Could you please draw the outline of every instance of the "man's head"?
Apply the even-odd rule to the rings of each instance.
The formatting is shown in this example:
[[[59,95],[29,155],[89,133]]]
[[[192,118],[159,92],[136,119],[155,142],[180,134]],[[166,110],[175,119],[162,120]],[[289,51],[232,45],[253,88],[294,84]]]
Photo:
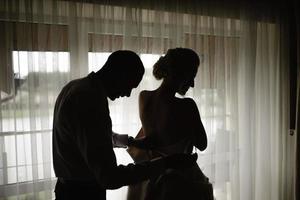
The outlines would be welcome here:
[[[137,54],[132,51],[126,50],[119,50],[112,53],[108,58],[108,59],[102,68],[97,72],[101,77],[105,85],[105,88],[108,96],[111,100],[115,100],[116,98],[125,96],[129,97],[132,89],[137,87],[141,80],[143,76],[145,70],[142,62]]]

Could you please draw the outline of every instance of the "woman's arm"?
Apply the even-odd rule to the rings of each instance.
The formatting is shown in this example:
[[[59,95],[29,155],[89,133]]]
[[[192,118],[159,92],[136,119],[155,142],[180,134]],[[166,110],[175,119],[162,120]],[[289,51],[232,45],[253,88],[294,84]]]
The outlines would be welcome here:
[[[193,128],[192,127],[193,132],[191,136],[195,146],[200,150],[202,151],[206,149],[207,145],[207,137],[206,132],[202,123],[200,115],[196,104],[193,99],[189,98],[186,98],[189,116],[190,116],[190,124]]]

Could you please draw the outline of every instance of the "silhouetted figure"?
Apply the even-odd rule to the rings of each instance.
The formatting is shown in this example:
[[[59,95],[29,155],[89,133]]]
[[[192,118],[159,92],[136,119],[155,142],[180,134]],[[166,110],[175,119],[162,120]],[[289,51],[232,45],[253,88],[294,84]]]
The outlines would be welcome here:
[[[194,146],[202,151],[206,149],[207,145],[207,138],[205,130],[202,124],[198,109],[193,99],[189,98],[177,98],[175,94],[185,95],[189,88],[194,86],[194,79],[197,73],[199,62],[199,57],[193,50],[184,48],[168,49],[166,56],[161,57],[154,65],[153,70],[154,77],[159,80],[163,79],[162,83],[155,91],[141,91],[139,98],[139,105],[140,117],[142,124],[142,128],[139,133],[137,139],[130,142],[130,145],[142,149],[147,150],[147,155],[149,159],[181,153],[191,154]],[[170,169],[166,171],[159,176],[153,178],[147,183],[146,194],[141,194],[142,198],[149,200],[177,200],[190,199],[205,200],[213,200],[213,195],[212,186],[196,163],[191,168],[181,169]],[[138,199],[137,190],[144,190],[135,185],[129,188],[129,200]],[[129,153],[134,156],[132,152],[136,152],[129,149]]]
[[[113,142],[118,145],[118,139],[122,138],[119,143],[126,143],[126,137],[120,136],[112,132],[112,127],[107,98],[108,97],[113,100],[119,97],[130,96],[131,90],[137,87],[144,73],[144,68],[140,59],[134,52],[128,51],[116,51],[110,55],[107,61],[101,69],[96,73],[92,72],[86,77],[71,81],[63,88],[56,101],[54,112],[53,129],[53,161],[55,174],[58,178],[55,190],[56,195],[56,199],[70,200],[79,199],[91,199],[106,200],[106,189],[115,189],[128,184],[133,184],[146,179],[151,178],[162,172],[167,168],[182,168],[191,166],[195,161],[197,155],[186,155],[180,154],[163,159],[135,164],[130,164],[126,166],[121,165],[117,166],[116,159],[113,149]]]

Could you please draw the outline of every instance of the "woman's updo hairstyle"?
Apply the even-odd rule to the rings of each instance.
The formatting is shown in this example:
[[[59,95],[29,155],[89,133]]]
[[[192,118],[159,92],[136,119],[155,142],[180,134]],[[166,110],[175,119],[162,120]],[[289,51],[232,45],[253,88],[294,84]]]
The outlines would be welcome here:
[[[165,56],[161,56],[158,61],[154,64],[153,69],[153,73],[154,77],[158,80],[160,80],[167,77],[170,73],[183,73],[190,70],[197,72],[198,67],[200,62],[199,57],[196,52],[191,49],[185,48],[175,48],[173,49],[169,49],[166,54]]]

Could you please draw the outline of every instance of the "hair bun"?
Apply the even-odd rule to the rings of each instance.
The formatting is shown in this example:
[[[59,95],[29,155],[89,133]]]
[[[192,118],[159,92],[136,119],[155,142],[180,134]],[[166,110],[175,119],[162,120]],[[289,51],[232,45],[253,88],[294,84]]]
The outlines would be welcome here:
[[[197,53],[191,49],[185,48],[175,48],[173,49],[169,49],[166,54],[165,56],[161,56],[158,61],[154,64],[153,69],[153,73],[154,77],[158,80],[165,78],[171,73],[177,73],[179,74],[189,70],[193,72],[196,72],[200,62],[199,57]]]
[[[153,69],[153,73],[154,77],[158,80],[162,80],[161,79],[166,77],[167,75],[167,63],[166,58],[165,56],[161,56],[158,61],[154,64]]]

